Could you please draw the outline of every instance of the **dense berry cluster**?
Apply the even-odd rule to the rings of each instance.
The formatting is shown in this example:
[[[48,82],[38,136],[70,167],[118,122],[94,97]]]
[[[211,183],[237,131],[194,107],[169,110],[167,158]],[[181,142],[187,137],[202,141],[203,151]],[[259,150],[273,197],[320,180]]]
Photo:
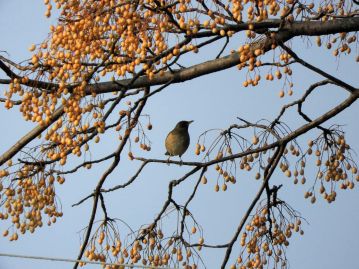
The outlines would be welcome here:
[[[170,266],[179,265],[189,269],[196,269],[198,263],[197,254],[193,252],[192,247],[185,247],[178,237],[165,237],[161,229],[141,229],[136,236],[136,239],[131,239],[135,235],[132,233],[127,238],[121,239],[120,233],[113,219],[100,224],[91,238],[84,256],[90,261],[95,261],[110,262],[116,264],[120,264],[129,263],[134,264],[139,263],[143,265],[159,266]],[[204,239],[200,236],[197,250],[201,250],[200,245],[204,243]],[[196,233],[197,228],[193,227],[191,230],[192,235]],[[117,268],[115,264],[114,266],[107,266],[106,269]],[[84,263],[79,265],[85,265]]]
[[[55,222],[57,218],[62,216],[63,214],[57,200],[55,190],[55,180],[60,184],[64,183],[65,179],[59,175],[56,179],[53,175],[48,176],[42,171],[37,171],[38,167],[31,165],[24,165],[22,169],[16,173],[11,185],[5,188],[1,182],[10,176],[7,170],[0,170],[0,203],[2,207],[0,211],[0,220],[11,219],[11,226],[3,231],[3,236],[8,237],[10,241],[17,240],[19,235],[18,232],[24,234],[27,232],[33,233],[37,228],[42,227],[45,221],[49,226]],[[8,166],[11,167],[12,163],[8,161]],[[36,174],[35,178],[32,174]]]
[[[242,250],[235,263],[230,266],[231,269],[240,268],[238,269],[255,268],[266,268],[269,266],[287,268],[288,265],[286,257],[286,247],[289,246],[289,240],[292,236],[293,232],[297,232],[301,234],[305,234],[301,229],[302,222],[300,217],[287,205],[282,200],[274,207],[260,207],[245,228],[246,231],[242,233],[240,244]],[[269,214],[272,219],[267,219]]]

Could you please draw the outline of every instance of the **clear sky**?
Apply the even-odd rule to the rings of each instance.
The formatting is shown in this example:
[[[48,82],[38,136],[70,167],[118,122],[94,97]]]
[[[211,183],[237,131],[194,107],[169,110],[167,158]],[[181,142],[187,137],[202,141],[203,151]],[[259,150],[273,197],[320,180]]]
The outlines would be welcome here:
[[[165,158],[164,140],[167,134],[179,120],[195,120],[190,129],[192,144],[182,160],[198,160],[194,153],[195,142],[201,133],[210,128],[225,128],[236,121],[237,116],[253,121],[265,118],[272,120],[284,104],[299,98],[311,83],[319,80],[317,76],[299,67],[294,69],[294,93],[292,97],[278,98],[281,83],[265,83],[255,88],[242,88],[242,84],[245,74],[234,69],[228,70],[172,86],[150,100],[144,112],[151,115],[151,120],[154,127],[148,134],[152,142],[152,152],[146,153],[136,150],[134,155],[155,158]],[[356,187],[353,191],[338,191],[337,201],[330,205],[320,197],[314,206],[302,197],[311,184],[296,186],[281,174],[275,174],[272,184],[285,184],[280,193],[280,197],[301,213],[310,224],[304,226],[305,235],[292,237],[287,253],[291,268],[324,268],[328,269],[347,268],[357,268],[358,264],[359,220],[359,193]],[[108,163],[87,171],[83,171],[68,177],[65,184],[57,188],[65,216],[54,225],[37,230],[36,234],[21,236],[17,242],[9,242],[6,238],[0,237],[0,253],[7,253],[68,258],[75,258],[79,250],[79,231],[87,225],[91,209],[91,203],[87,202],[73,209],[71,205],[90,193],[95,186],[99,177]],[[226,193],[215,193],[213,181],[201,187],[191,209],[205,229],[206,243],[224,243],[228,241],[259,186],[251,174],[241,173],[237,184],[230,187]],[[128,190],[111,193],[105,197],[109,210],[109,215],[126,221],[132,228],[138,228],[141,224],[151,222],[162,206],[167,194],[168,181],[182,175],[188,168],[168,167],[153,165],[146,168],[142,176]],[[41,1],[29,0],[16,0],[10,1],[0,0],[0,50],[8,52],[6,56],[18,62],[29,58],[28,47],[33,43],[41,42],[47,35],[49,25],[54,19],[46,19],[43,15],[45,8]],[[307,46],[307,42],[300,38],[296,38],[294,48],[299,55],[353,85],[358,86],[358,67],[354,60],[355,56],[342,57],[340,66],[330,52]],[[30,123],[24,122],[16,108],[9,112],[0,106],[1,131],[0,153],[4,152],[22,136],[34,126]],[[310,101],[304,108],[313,118],[345,98],[347,93],[342,90],[331,87],[324,87],[312,96]],[[349,144],[357,151],[359,150],[358,138],[359,128],[358,121],[359,103],[356,103],[327,124],[334,123],[343,124]],[[0,269],[70,268],[73,264],[24,260],[0,257]],[[125,161],[110,177],[106,187],[123,182],[133,173],[140,163],[132,163]],[[97,158],[108,154],[117,142],[116,136],[108,136],[93,153]],[[218,268],[224,253],[211,251],[203,254],[208,268]],[[195,179],[194,178],[179,190],[175,197],[186,198]],[[303,123],[293,112],[286,120],[293,129]],[[308,183],[315,177],[315,170],[307,171]],[[0,222],[0,232],[7,228],[8,223]],[[308,138],[313,137],[313,133],[308,135],[301,141],[305,143]],[[99,209],[98,218],[102,218],[102,213]]]

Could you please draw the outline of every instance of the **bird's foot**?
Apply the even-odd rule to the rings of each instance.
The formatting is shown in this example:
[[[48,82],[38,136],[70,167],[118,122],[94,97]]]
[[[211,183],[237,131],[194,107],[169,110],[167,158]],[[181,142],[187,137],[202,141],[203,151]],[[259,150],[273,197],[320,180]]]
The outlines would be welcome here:
[[[183,165],[183,161],[180,156],[180,164],[178,165],[182,166]]]
[[[168,157],[167,162],[168,167],[170,164],[170,157]]]

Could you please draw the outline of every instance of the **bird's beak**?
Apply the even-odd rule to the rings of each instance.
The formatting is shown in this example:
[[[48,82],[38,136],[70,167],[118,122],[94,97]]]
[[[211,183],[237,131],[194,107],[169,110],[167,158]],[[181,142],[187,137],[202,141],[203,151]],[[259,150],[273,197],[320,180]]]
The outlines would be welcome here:
[[[192,119],[191,121],[187,121],[189,125],[190,124],[194,122]]]

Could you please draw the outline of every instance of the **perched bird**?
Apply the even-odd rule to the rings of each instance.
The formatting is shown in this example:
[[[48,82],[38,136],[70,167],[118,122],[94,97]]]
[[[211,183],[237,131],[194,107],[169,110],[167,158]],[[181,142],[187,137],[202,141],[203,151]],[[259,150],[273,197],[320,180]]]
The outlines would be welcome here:
[[[184,154],[188,147],[190,143],[190,137],[188,131],[188,126],[194,121],[181,121],[179,122],[178,122],[174,129],[167,135],[165,142],[165,146],[167,151],[165,155],[173,156],[177,156],[177,154],[180,158]]]

